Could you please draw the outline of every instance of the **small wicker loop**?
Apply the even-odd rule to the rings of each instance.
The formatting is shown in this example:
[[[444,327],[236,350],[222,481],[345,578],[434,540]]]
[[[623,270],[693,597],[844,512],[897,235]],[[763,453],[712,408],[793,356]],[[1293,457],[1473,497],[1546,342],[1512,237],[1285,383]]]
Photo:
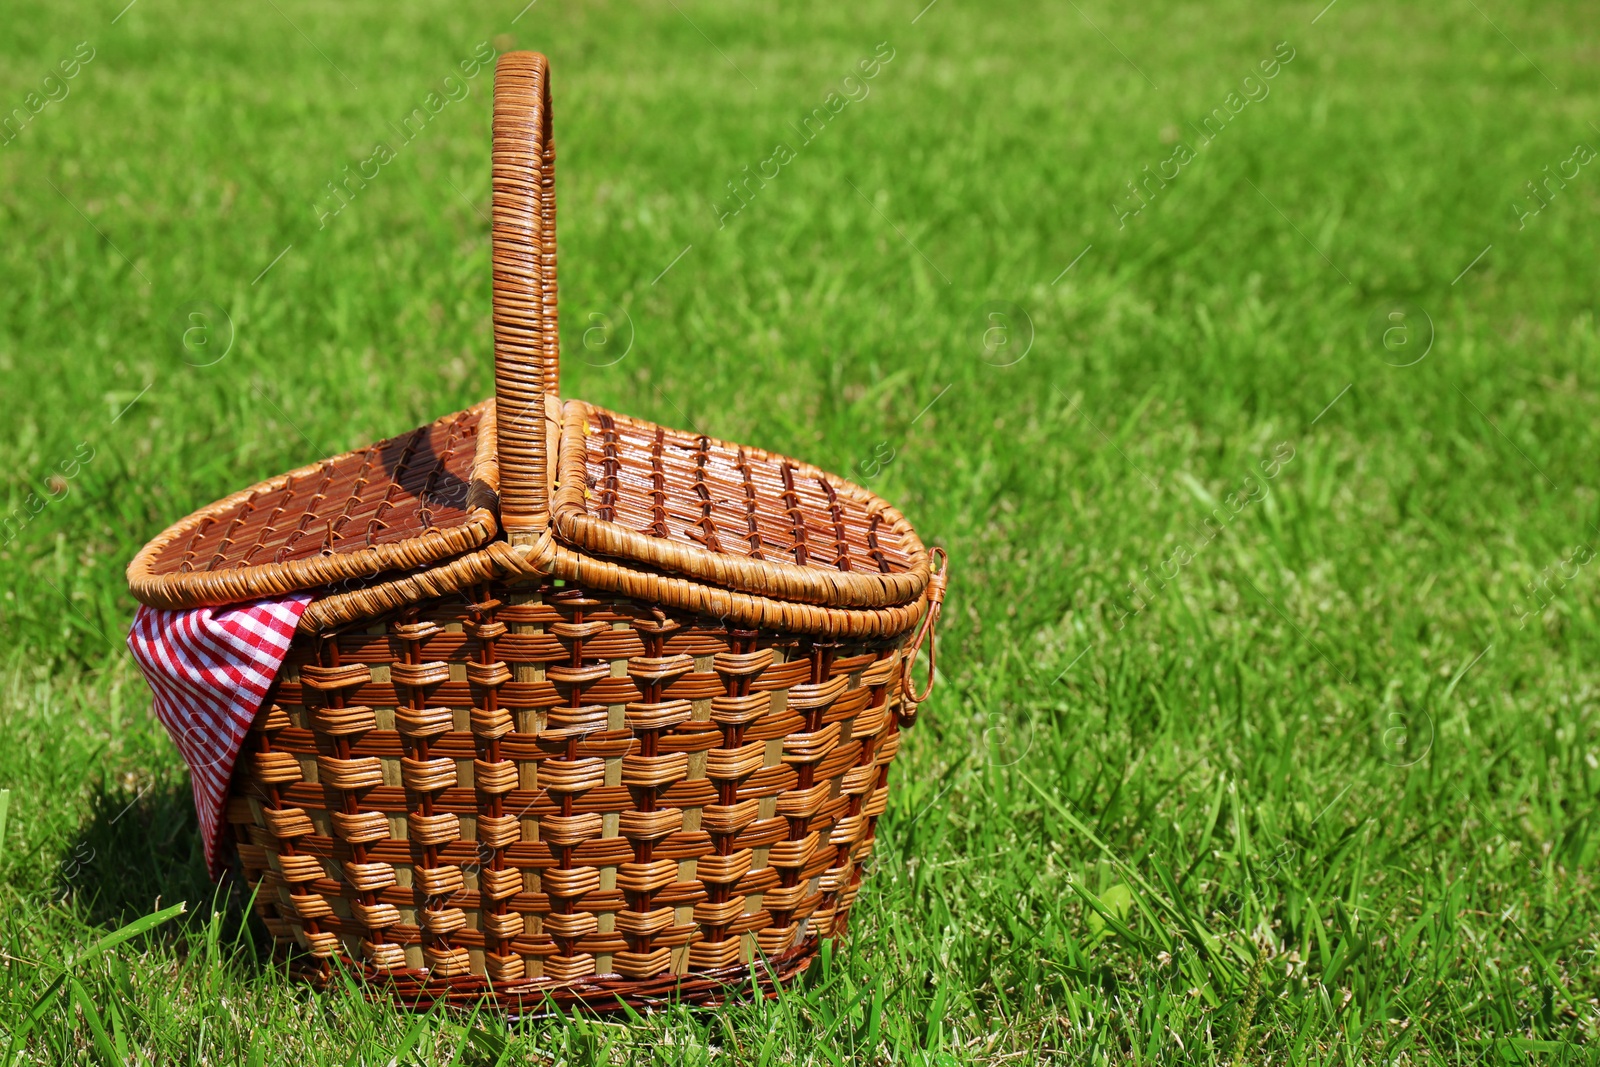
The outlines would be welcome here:
[[[914,705],[919,705],[928,699],[936,683],[937,637],[936,628],[942,609],[948,574],[948,558],[944,549],[937,547],[930,550],[930,562],[938,562],[938,571],[931,575],[927,591],[928,608],[914,636],[908,646],[902,665],[900,684],[902,695]],[[926,639],[929,645],[928,675],[926,686],[920,694],[916,693],[912,677],[912,669]]]

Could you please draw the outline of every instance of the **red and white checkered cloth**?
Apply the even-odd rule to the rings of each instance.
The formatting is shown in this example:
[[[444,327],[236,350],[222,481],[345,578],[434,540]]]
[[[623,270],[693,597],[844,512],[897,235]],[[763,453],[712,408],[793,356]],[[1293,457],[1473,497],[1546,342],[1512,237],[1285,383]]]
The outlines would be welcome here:
[[[247,732],[288,651],[297,623],[313,596],[299,592],[285,597],[219,608],[181,610],[139,609],[128,637],[129,648],[154,693],[154,710],[188,763],[207,864],[213,878],[221,874],[218,847],[230,779]]]

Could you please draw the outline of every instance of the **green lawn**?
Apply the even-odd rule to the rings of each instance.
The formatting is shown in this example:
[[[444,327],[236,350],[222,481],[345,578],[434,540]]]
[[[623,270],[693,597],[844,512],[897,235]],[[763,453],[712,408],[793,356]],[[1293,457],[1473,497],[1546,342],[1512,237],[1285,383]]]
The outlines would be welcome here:
[[[1116,4],[899,0],[770,8],[692,0],[218,5],[15,0],[0,21],[0,367],[0,789],[0,1032],[24,1062],[477,1063],[1292,1063],[1587,1062],[1600,1038],[1600,686],[1597,253],[1600,216],[1600,30],[1592,4],[1494,1],[1181,4],[1138,14]],[[488,129],[491,51],[544,50],[554,61],[566,395],[789,453],[867,482],[953,558],[939,691],[907,743],[851,938],[778,1003],[605,1022],[402,1016],[343,989],[318,995],[282,977],[236,890],[215,894],[202,869],[185,772],[121,643],[133,609],[121,571],[139,545],[176,517],[250,482],[461,408],[489,394]],[[186,914],[90,954],[102,936],[181,900]]]

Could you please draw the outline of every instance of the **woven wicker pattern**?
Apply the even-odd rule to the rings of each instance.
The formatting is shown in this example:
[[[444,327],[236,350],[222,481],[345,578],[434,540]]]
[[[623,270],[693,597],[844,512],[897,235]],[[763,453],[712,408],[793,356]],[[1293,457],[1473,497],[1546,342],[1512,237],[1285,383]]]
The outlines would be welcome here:
[[[681,432],[570,400],[566,405],[560,452],[560,481],[551,518],[561,540],[602,555],[633,559],[732,588],[771,593],[790,599],[853,606],[900,604],[918,595],[927,581],[927,557],[899,513],[868,491],[784,456]]]
[[[203,603],[224,603],[356,576],[421,565],[483,545],[498,530],[493,515],[496,464],[492,423],[485,421],[486,405],[481,404],[405,434],[271,479],[227,498],[172,526],[143,550],[129,568],[130,585],[142,601],[161,607],[185,607]]]
[[[642,980],[688,974],[709,994],[753,959],[795,959],[790,950],[842,931],[888,797],[889,764],[899,747],[900,716],[915,713],[898,692],[903,638],[847,645],[708,625],[642,604],[539,583],[493,584],[419,606],[364,632],[297,639],[274,696],[256,723],[229,808],[247,878],[260,885],[259,906],[267,925],[323,962],[338,956],[375,972],[394,972],[431,998],[493,982],[502,1000],[553,992],[568,998],[620,996],[635,1004],[680,988],[672,981],[631,987],[596,975]]]

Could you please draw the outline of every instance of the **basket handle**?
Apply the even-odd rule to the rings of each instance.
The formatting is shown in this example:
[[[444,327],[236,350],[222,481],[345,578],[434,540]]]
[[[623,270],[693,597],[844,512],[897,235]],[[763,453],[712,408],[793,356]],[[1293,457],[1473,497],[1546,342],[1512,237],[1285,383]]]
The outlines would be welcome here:
[[[901,693],[913,706],[922,704],[931,693],[936,682],[937,638],[936,630],[942,610],[948,575],[948,558],[943,548],[936,547],[930,551],[930,560],[938,560],[938,570],[931,575],[927,591],[928,607],[918,628],[909,645],[903,660],[900,681]],[[929,646],[927,684],[920,694],[916,693],[912,675],[912,669],[925,640]],[[914,709],[907,718],[906,725],[915,717]]]
[[[555,167],[548,60],[541,53],[508,51],[498,59],[493,93],[492,192],[492,289],[495,384],[501,521],[513,543],[533,539],[548,526],[550,502],[548,475],[552,416],[547,403],[559,396],[555,219]]]

